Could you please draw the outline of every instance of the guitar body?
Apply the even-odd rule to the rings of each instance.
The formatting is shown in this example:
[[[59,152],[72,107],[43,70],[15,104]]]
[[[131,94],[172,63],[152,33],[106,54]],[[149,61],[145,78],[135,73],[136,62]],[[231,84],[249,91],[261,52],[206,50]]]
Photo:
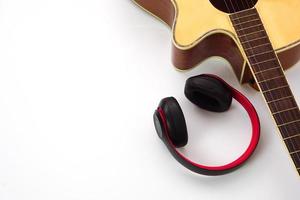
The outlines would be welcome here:
[[[173,63],[176,68],[182,70],[190,69],[209,57],[218,56],[227,60],[231,65],[237,77],[241,83],[255,83],[254,79],[242,51],[232,25],[226,14],[216,9],[209,0],[134,0],[138,5],[163,21],[172,28],[173,45],[172,56]],[[295,64],[300,58],[300,0],[259,0],[256,6],[271,41],[278,57],[282,65],[283,69],[287,69]]]

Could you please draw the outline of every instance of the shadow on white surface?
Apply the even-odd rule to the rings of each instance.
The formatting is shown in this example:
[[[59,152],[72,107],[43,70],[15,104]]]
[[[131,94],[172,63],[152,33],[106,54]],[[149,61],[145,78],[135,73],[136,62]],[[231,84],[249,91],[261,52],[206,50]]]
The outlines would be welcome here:
[[[0,200],[81,199],[255,199],[294,199],[300,195],[299,186],[299,178],[296,173],[260,95],[248,86],[240,86],[227,62],[217,59],[210,59],[191,71],[180,73],[173,68],[170,61],[171,40],[168,28],[139,9],[130,1],[29,0],[1,0],[0,5],[0,191]],[[186,148],[192,158],[208,164],[221,164],[227,162],[241,153],[248,143],[250,134],[249,121],[236,103],[229,112],[218,115],[197,109],[185,99],[183,92],[184,82],[190,76],[201,73],[213,73],[219,75],[248,96],[257,109],[262,122],[262,138],[257,150],[247,164],[235,172],[221,177],[207,177],[194,174],[182,167],[172,158],[156,135],[152,120],[152,114],[161,98],[172,95],[178,98],[186,115],[190,136],[190,143]],[[286,72],[298,102],[300,93],[299,83],[300,64]]]

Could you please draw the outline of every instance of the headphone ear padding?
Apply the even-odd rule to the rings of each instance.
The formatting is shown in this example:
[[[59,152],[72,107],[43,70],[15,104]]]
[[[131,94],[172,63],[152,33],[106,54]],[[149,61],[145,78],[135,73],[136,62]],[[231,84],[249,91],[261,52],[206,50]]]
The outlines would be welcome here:
[[[167,126],[169,137],[175,147],[179,148],[184,146],[187,144],[188,140],[187,128],[185,120],[184,115],[180,106],[176,99],[173,97],[167,97],[169,98],[165,98],[160,102],[159,106],[163,111],[164,113]]]
[[[193,77],[189,78],[186,82],[185,89],[185,96],[193,103],[199,107],[209,111],[218,112],[223,112],[228,110],[231,105],[232,101],[232,94],[228,87],[227,87],[219,80],[213,77],[206,75],[200,75]]]

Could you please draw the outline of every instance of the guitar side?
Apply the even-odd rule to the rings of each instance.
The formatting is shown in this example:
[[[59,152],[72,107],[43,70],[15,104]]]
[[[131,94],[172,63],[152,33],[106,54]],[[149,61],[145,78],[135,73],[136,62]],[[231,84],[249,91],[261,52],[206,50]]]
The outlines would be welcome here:
[[[187,70],[192,68],[209,57],[218,56],[227,60],[231,65],[237,77],[241,83],[254,83],[254,80],[250,71],[242,54],[236,38],[233,33],[231,25],[226,16],[211,5],[209,1],[189,1],[187,5],[183,3],[187,1],[161,0],[134,0],[134,2],[144,9],[163,21],[172,29],[173,36],[172,59],[174,66],[180,70]],[[269,34],[273,37],[274,43],[274,47],[283,67],[285,70],[289,68],[299,61],[300,57],[300,27],[294,32],[287,27],[286,29],[279,33],[275,32],[276,29],[269,30]],[[202,25],[200,26],[190,23],[191,21],[195,20],[195,15],[193,15],[194,19],[190,20],[186,16],[182,17],[184,14],[184,10],[196,6],[192,3],[203,5],[196,5],[200,8],[208,10],[201,15],[197,16],[200,24],[202,16],[211,19],[212,16],[205,16],[206,13],[215,16],[212,21],[214,22],[212,26],[209,22],[210,20],[202,20]],[[261,0],[262,3],[257,4],[258,10],[262,10],[263,7],[270,4],[270,0]],[[300,3],[294,0],[288,0],[291,6],[295,7],[299,5],[300,9]],[[270,23],[268,18],[262,15],[263,20],[268,23]],[[288,37],[279,37],[285,34]],[[181,9],[181,14],[177,11]],[[195,30],[192,26],[196,26]],[[278,0],[272,0],[273,2]],[[185,24],[185,21],[189,22]],[[275,18],[281,13],[279,13]]]

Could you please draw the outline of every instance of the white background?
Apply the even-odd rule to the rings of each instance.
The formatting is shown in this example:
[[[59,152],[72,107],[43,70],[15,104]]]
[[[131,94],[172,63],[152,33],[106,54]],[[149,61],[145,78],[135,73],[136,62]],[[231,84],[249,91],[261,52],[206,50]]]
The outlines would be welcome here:
[[[210,199],[259,199],[288,200],[297,199],[300,194],[299,186],[300,180],[294,168],[261,96],[247,85],[240,86],[227,62],[219,59],[209,59],[190,72],[180,73],[173,68],[170,61],[171,37],[169,29],[157,20],[145,13],[128,0],[4,0],[0,0],[0,200],[82,199],[86,200],[99,199]],[[256,152],[246,165],[231,174],[218,177],[208,177],[194,174],[182,167],[174,160],[156,135],[151,117],[160,99],[166,96],[176,96],[181,105],[186,116],[190,138],[189,143],[185,149],[189,157],[202,163],[211,165],[224,164],[238,156],[244,151],[250,138],[250,125],[246,114],[240,106],[234,102],[230,111],[220,114],[211,113],[197,108],[186,100],[183,94],[184,83],[187,78],[202,73],[213,73],[219,75],[248,96],[255,106],[261,118],[262,130],[261,140]],[[286,73],[298,102],[300,93],[299,78],[300,64]]]

